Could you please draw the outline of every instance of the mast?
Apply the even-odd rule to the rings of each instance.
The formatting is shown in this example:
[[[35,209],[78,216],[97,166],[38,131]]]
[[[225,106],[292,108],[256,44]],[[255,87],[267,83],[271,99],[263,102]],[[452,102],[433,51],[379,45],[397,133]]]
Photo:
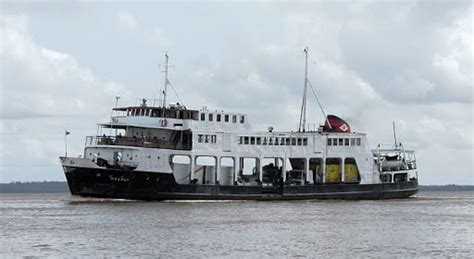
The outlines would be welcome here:
[[[393,123],[393,133],[395,144],[395,148],[397,148],[398,147],[396,135],[395,124],[395,122],[391,122]]]
[[[167,91],[167,87],[169,83],[168,76],[168,71],[169,63],[168,65],[169,57],[167,53],[165,55],[165,71],[164,69],[165,76],[164,83],[163,100],[163,108],[166,108],[166,103]]]
[[[304,133],[306,126],[306,116],[307,98],[307,94],[308,74],[308,47],[307,47],[303,50],[305,54],[305,68],[304,87],[303,98],[302,102],[300,118],[300,122],[298,131],[300,132],[302,130]]]

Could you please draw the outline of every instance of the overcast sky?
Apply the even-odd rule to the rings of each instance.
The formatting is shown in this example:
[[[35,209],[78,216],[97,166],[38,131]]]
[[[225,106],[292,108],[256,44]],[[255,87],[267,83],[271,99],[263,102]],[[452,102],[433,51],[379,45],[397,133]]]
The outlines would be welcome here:
[[[173,67],[170,72],[170,78],[186,106],[198,109],[205,105],[211,109],[248,113],[255,130],[264,130],[271,124],[278,130],[296,130],[303,86],[304,66],[303,48],[308,46],[310,50],[309,78],[318,92],[327,113],[338,115],[348,121],[354,131],[367,133],[372,147],[380,143],[392,143],[392,121],[396,121],[399,140],[408,148],[416,150],[421,184],[474,184],[473,159],[474,90],[473,12],[472,1],[407,1],[373,2],[331,1],[262,3],[252,2],[216,3],[211,2],[155,3],[104,3],[61,1],[41,2],[1,1],[0,24],[1,33],[0,182],[48,180],[65,180],[57,157],[64,154],[64,128],[72,132],[68,139],[70,156],[81,154],[86,136],[96,134],[96,123],[108,120],[117,94],[121,96],[120,104],[130,104],[140,97],[157,98],[163,83],[162,66],[165,52],[169,53]],[[323,117],[312,97],[309,101],[308,123],[323,123]],[[169,91],[170,101],[176,101],[175,95]]]

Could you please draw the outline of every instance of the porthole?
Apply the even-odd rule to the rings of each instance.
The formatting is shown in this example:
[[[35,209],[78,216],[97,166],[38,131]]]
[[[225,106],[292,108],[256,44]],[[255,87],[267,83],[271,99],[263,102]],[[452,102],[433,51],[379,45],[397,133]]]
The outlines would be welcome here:
[[[150,157],[152,156],[148,156],[148,159],[152,158]]]
[[[157,157],[158,161],[160,158],[158,155]]]

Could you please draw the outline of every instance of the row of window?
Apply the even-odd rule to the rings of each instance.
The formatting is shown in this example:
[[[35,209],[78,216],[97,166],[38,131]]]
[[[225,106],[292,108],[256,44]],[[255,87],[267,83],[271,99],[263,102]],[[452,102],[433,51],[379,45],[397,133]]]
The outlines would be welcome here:
[[[360,146],[361,144],[361,139],[359,138],[328,138],[327,141],[327,145],[330,146]]]
[[[127,109],[127,116],[134,116],[157,117],[164,117],[168,118],[185,119],[197,119],[197,112],[195,111],[187,110],[165,109],[159,109],[153,108],[155,109],[147,108],[135,108],[133,109]]]
[[[199,134],[198,137],[198,142],[201,143],[216,143],[217,137],[216,135],[207,135]]]
[[[274,137],[258,137],[240,136],[238,139],[238,144],[249,145],[279,145],[284,146],[282,145],[291,146],[307,146],[308,144],[308,139],[306,138]]]
[[[224,114],[223,116],[220,114],[216,114],[216,120],[217,122],[221,122],[223,118],[224,123],[225,122],[229,122],[230,120],[230,115],[228,114]],[[210,121],[210,122],[214,121],[214,114],[210,113],[208,115],[208,121]],[[243,115],[239,115],[240,119],[239,118],[240,123],[244,123],[245,122],[245,118]],[[206,115],[205,113],[201,113],[201,117],[200,119],[201,121],[205,121],[206,119]],[[237,123],[237,115],[232,115],[232,123]]]

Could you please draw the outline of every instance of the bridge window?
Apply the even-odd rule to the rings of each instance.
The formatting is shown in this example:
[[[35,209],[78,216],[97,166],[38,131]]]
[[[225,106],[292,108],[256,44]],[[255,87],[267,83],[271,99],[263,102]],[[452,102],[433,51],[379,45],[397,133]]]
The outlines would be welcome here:
[[[220,122],[221,120],[221,114],[217,114],[216,119],[217,122]]]
[[[245,121],[245,120],[244,116],[241,116],[240,119],[240,123],[244,123]]]
[[[263,141],[262,145],[267,145],[267,138],[265,137],[263,137]]]
[[[257,145],[261,145],[261,137],[257,137],[256,139],[256,143]]]
[[[251,137],[250,139],[250,143],[251,145],[255,145],[255,137]]]
[[[286,138],[286,145],[289,145],[287,146],[291,145],[291,143],[290,138]]]
[[[349,139],[347,138],[345,138],[345,146],[349,146]]]
[[[232,122],[235,123],[237,122],[237,117],[238,116],[234,115],[232,117]]]
[[[343,146],[343,138],[339,138],[338,140],[338,144],[339,146]]]
[[[268,145],[273,145],[273,139],[271,136],[268,140]]]
[[[303,138],[303,145],[306,146],[308,145],[308,139],[307,138]]]
[[[229,122],[229,115],[227,114],[224,116],[224,120],[225,122]]]
[[[295,146],[296,146],[296,138],[292,138],[292,145]]]
[[[216,135],[211,135],[211,143],[216,143],[217,142],[217,138]]]
[[[241,135],[238,139],[238,144],[243,144],[243,138]]]
[[[303,139],[299,138],[297,140],[297,145],[300,146],[302,145],[302,140]]]
[[[354,146],[356,145],[356,141],[355,138],[351,138],[350,142],[351,140],[351,144],[349,145]]]
[[[358,138],[356,140],[356,145],[359,146],[361,145],[361,140],[362,139]]]
[[[209,114],[209,119],[207,120],[212,121],[213,121],[213,114]]]
[[[205,114],[203,113],[201,113],[201,117],[200,120],[203,121],[205,120]]]
[[[247,145],[249,144],[249,137],[244,137],[244,144]]]
[[[332,146],[332,139],[330,138],[327,139],[327,144],[328,146]]]

